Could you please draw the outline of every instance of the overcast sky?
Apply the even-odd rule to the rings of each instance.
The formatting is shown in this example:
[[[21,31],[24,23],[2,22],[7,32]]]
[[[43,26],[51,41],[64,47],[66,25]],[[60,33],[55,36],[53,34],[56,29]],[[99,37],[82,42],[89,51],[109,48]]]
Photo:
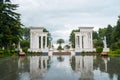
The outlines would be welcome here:
[[[115,25],[118,18],[118,15],[120,15],[120,0],[12,0],[13,3],[19,4],[19,7],[17,11],[18,12],[21,14],[21,20],[23,24],[27,27],[33,26],[44,27],[49,30],[53,38],[53,43],[56,43],[56,40],[60,38],[62,38],[66,41],[64,42],[68,42],[69,37],[70,33],[73,29],[78,29],[78,27],[86,27],[90,26],[95,28],[93,29],[96,30],[101,27],[106,27],[108,24]]]

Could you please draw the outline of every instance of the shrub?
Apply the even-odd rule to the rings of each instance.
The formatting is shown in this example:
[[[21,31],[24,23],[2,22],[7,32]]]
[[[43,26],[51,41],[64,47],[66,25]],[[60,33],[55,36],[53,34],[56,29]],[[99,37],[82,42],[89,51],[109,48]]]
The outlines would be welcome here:
[[[99,53],[100,53],[104,50],[103,49],[102,47],[98,47],[97,49],[96,47],[96,52]]]
[[[0,50],[0,54],[3,54],[5,52],[2,50]]]
[[[115,52],[115,54],[120,54],[120,49],[117,49]]]
[[[58,46],[57,50],[63,50],[61,46]]]
[[[22,50],[25,52],[29,51],[28,50],[28,47],[24,47]]]

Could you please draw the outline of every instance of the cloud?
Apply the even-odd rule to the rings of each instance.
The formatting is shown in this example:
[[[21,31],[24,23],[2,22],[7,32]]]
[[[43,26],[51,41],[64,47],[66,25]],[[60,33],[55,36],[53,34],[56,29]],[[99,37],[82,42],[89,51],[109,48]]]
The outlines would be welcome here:
[[[120,0],[23,0],[12,0],[13,3],[19,4],[19,7],[17,11],[18,12],[21,14],[21,20],[24,25],[28,27],[31,26],[42,26],[48,29],[52,35],[54,44],[58,38],[64,38],[66,42],[68,41],[70,32],[74,29],[76,29],[80,26],[91,26],[95,27],[94,29],[96,30],[101,27],[105,27],[109,24],[114,25],[116,24],[117,16],[120,15],[120,4],[119,6]]]

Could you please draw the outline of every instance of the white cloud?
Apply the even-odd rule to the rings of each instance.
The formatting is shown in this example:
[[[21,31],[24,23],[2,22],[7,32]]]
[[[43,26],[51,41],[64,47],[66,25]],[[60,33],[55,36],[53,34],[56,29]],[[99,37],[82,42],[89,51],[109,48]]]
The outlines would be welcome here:
[[[52,35],[53,39],[53,42],[56,43],[56,40],[60,38],[64,38],[67,43],[69,36],[70,32],[74,29],[78,29],[79,26],[91,26],[95,27],[94,30],[96,30],[101,27],[106,27],[108,24],[115,25],[117,18],[118,15],[120,15],[120,4],[119,6],[120,0],[23,0],[12,0],[13,3],[16,3],[20,6],[17,11],[21,14],[21,19],[23,24],[28,27],[29,26],[43,26],[49,30]]]

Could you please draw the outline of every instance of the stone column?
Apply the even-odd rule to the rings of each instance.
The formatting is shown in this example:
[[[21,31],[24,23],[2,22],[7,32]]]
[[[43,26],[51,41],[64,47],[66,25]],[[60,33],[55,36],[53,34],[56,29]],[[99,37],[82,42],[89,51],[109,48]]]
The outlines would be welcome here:
[[[47,69],[47,59],[45,59],[45,69]]]
[[[85,34],[83,37],[83,50],[85,47]]]
[[[91,47],[89,48],[93,48],[93,44],[92,37],[92,31],[90,35],[91,35],[91,39],[90,42],[91,40],[90,44],[91,42]]]
[[[41,71],[43,68],[43,60],[41,56]]]
[[[89,47],[88,43],[87,36],[86,32],[84,35],[84,41],[83,39],[84,43],[84,48],[87,48],[88,45]]]
[[[89,31],[88,36],[89,44],[89,48],[91,48],[91,33]]]
[[[36,33],[32,36],[34,36],[32,40],[33,42],[32,41],[33,46],[32,44],[33,48],[37,49],[38,42],[37,41],[38,39],[36,38],[38,38],[36,34]]]
[[[86,39],[87,43],[86,44],[86,48],[90,48],[89,39],[89,34],[86,33]]]
[[[77,37],[75,33],[75,48],[77,48]]]
[[[47,47],[47,36],[45,36],[45,50]]]
[[[36,33],[36,44],[35,45],[38,50],[39,48],[39,37]],[[34,43],[35,43],[35,42],[34,41]]]
[[[41,36],[41,49],[43,49],[43,36]]]
[[[80,47],[82,50],[82,35],[80,33],[80,40],[79,38],[80,42]]]
[[[30,47],[32,50],[32,32],[30,32]]]
[[[79,36],[77,36],[77,47],[80,47]]]

